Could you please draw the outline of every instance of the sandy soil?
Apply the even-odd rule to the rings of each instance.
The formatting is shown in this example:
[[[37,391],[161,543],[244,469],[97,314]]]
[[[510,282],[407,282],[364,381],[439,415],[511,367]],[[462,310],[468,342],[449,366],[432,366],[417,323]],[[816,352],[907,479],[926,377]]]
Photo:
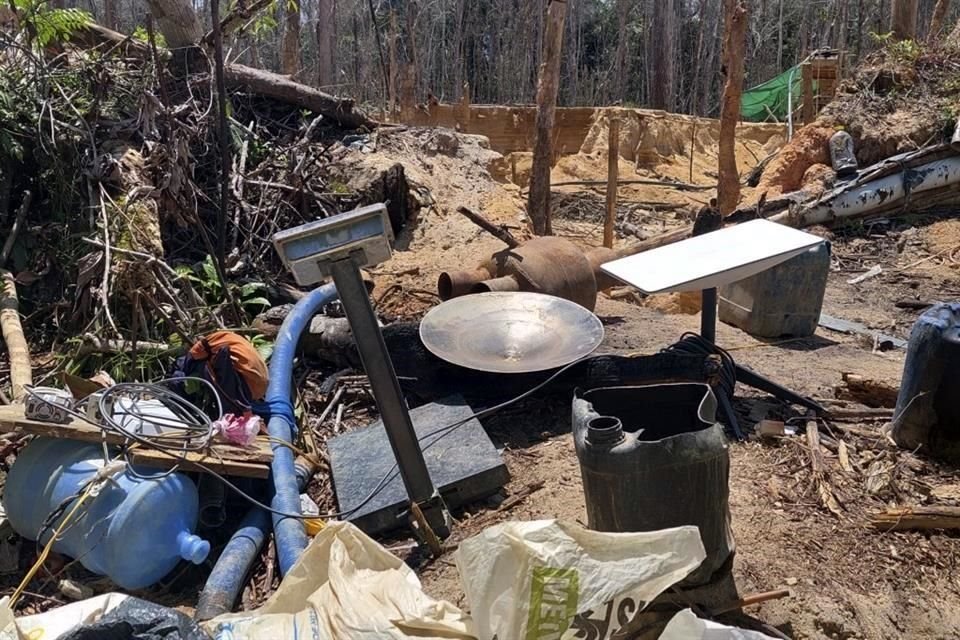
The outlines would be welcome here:
[[[940,503],[960,495],[960,479],[955,470],[892,448],[880,435],[881,422],[829,426],[829,433],[850,450],[850,467],[844,470],[833,450],[825,450],[830,485],[843,510],[838,517],[823,506],[813,490],[806,446],[796,436],[776,444],[753,442],[731,444],[731,511],[738,545],[734,573],[741,594],[789,587],[792,597],[752,608],[747,612],[798,639],[843,639],[954,638],[960,636],[960,578],[955,578],[958,539],[943,533],[883,533],[868,528],[867,515],[888,505]],[[375,272],[381,311],[390,318],[417,318],[435,302],[435,280],[440,271],[473,265],[501,245],[454,211],[459,204],[470,206],[524,238],[523,185],[494,180],[487,170],[490,153],[473,139],[441,152],[427,132],[398,145],[384,144],[378,151],[379,161],[404,161],[411,180],[430,194],[429,202],[409,232],[405,250]],[[818,231],[832,240],[833,258],[823,311],[906,339],[919,311],[895,303],[949,300],[960,291],[960,221],[914,216],[859,223],[844,230]],[[569,429],[569,407],[533,403],[484,422],[492,437],[505,446],[505,458],[513,476],[508,495],[541,480],[545,486],[532,497],[506,513],[494,513],[495,503],[473,506],[473,514],[462,513],[452,543],[502,519],[561,518],[585,523],[582,487]],[[719,325],[719,341],[739,361],[808,396],[832,399],[845,371],[897,385],[903,365],[904,351],[875,352],[873,339],[821,330],[812,338],[784,343],[760,342],[735,328]],[[601,296],[597,310],[608,331],[601,351],[612,353],[653,353],[698,326],[697,301],[675,296],[632,301]],[[617,218],[630,221],[647,237],[685,225],[710,194],[647,186],[621,189]],[[603,188],[556,187],[554,200],[555,232],[587,246],[599,245],[603,212]],[[678,143],[640,156],[646,164],[638,167],[636,157],[621,157],[621,174],[689,181],[689,158]],[[417,567],[427,593],[466,606],[455,567],[448,557]],[[606,152],[588,152],[561,159],[554,171],[554,181],[598,179],[606,175]],[[746,428],[765,414],[782,418],[797,415],[776,401],[740,385],[737,406]],[[777,141],[770,136],[741,144],[741,155],[761,158]],[[709,184],[714,151],[705,146],[702,162],[696,160],[694,182]],[[847,282],[878,264],[882,274],[855,285]],[[526,156],[515,154],[522,184]]]

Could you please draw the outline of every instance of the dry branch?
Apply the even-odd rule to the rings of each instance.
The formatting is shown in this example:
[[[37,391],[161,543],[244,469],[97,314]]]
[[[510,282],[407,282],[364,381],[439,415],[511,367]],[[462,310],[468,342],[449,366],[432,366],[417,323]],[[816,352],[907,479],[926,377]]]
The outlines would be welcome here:
[[[487,220],[483,217],[464,206],[459,206],[457,211],[465,216],[478,226],[506,244],[511,249],[519,246],[520,242],[504,227],[495,225]]]
[[[0,329],[9,354],[12,398],[15,402],[20,401],[24,395],[24,387],[32,384],[32,371],[28,347],[20,321],[15,279],[12,273],[4,269],[0,269]]]
[[[24,192],[22,203],[15,219],[12,227],[0,253],[0,267],[4,267],[10,256],[15,242],[20,230],[25,222],[26,216],[33,198],[32,192],[28,190]]]
[[[872,527],[885,531],[922,530],[929,529],[955,529],[960,528],[960,507],[921,507],[894,508],[872,514],[870,518]]]
[[[842,510],[839,502],[836,498],[829,483],[823,457],[817,420],[807,421],[806,428],[806,437],[814,486],[821,504],[838,517],[842,515]]]

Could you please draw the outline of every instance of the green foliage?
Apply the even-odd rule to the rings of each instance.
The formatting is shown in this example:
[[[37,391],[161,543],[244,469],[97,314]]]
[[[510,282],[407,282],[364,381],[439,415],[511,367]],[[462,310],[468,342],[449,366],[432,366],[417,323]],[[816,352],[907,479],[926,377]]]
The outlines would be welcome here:
[[[907,64],[915,64],[923,53],[923,48],[922,44],[910,39],[904,40],[895,39],[893,32],[883,33],[884,34],[870,33],[871,38],[885,49],[889,57],[897,62]]]
[[[137,40],[147,43],[149,42],[149,34],[146,28],[142,25],[136,27],[132,34],[132,37]],[[158,48],[165,48],[167,45],[165,38],[162,33],[158,33],[154,32],[154,39],[155,43]]]
[[[44,47],[53,42],[66,39],[76,31],[90,25],[93,17],[86,11],[76,8],[51,8],[45,0],[13,0],[14,5],[19,13],[22,25],[34,33],[37,46]]]
[[[351,192],[348,186],[342,182],[336,181],[331,181],[328,186],[331,193],[338,194],[348,194]]]
[[[176,271],[192,283],[207,305],[216,306],[223,303],[225,299],[224,291],[217,273],[212,257],[208,255],[196,268],[185,266],[176,267]],[[249,282],[244,284],[228,283],[231,292],[245,311],[252,313],[258,313],[270,307],[271,303],[265,295],[268,286],[261,282]]]
[[[276,30],[279,25],[277,18],[278,4],[278,0],[272,0],[267,6],[258,16],[254,21],[250,27],[250,32],[254,37],[258,39]]]

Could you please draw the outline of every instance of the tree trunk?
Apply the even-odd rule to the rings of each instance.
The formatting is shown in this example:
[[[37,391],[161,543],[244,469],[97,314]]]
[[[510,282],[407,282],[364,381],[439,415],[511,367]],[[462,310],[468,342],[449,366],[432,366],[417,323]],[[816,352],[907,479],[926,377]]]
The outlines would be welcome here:
[[[649,86],[650,104],[653,108],[670,111],[674,109],[675,63],[674,47],[676,26],[675,0],[656,0],[653,4],[652,32],[656,35],[650,42],[650,63]]]
[[[540,68],[537,97],[536,136],[534,146],[528,205],[528,214],[533,224],[534,232],[538,235],[552,235],[550,216],[550,175],[553,157],[553,134],[562,49],[563,29],[566,7],[566,0],[551,0],[548,8],[546,42],[544,47],[543,62]]]
[[[902,40],[915,39],[918,14],[918,0],[893,0],[891,12],[891,30],[895,39]]]
[[[616,11],[618,22],[618,31],[614,67],[615,91],[613,101],[625,101],[625,91],[628,74],[627,56],[628,36],[627,24],[629,17],[629,11],[630,7],[629,0],[616,0]]]
[[[935,6],[930,25],[928,36],[928,40],[933,40],[940,37],[944,24],[945,19],[950,7],[950,0],[938,0]]]
[[[334,69],[335,59],[336,27],[336,4],[335,0],[318,0],[318,20],[316,30],[318,66],[318,86],[327,87],[335,84],[335,73]]]
[[[158,29],[163,35],[169,48],[174,49],[193,46],[199,43],[204,34],[203,27],[198,16],[190,0],[148,0],[148,4]]]
[[[284,4],[285,10],[285,24],[281,46],[281,68],[283,73],[295,78],[300,68],[300,35],[301,19],[300,0],[289,0]]]
[[[398,64],[397,45],[398,33],[396,15],[392,10],[390,16],[390,32],[388,36],[389,66],[388,97],[389,110],[391,114],[395,113],[399,102],[398,91]]]
[[[735,152],[735,139],[736,127],[740,117],[740,105],[744,73],[744,59],[748,18],[745,0],[725,0],[725,34],[723,52],[723,59],[727,77],[721,104],[718,165],[718,205],[722,214],[727,215],[735,209],[739,200],[740,188]]]
[[[104,0],[103,7],[103,25],[111,29],[117,29],[118,25],[116,10],[116,0]]]

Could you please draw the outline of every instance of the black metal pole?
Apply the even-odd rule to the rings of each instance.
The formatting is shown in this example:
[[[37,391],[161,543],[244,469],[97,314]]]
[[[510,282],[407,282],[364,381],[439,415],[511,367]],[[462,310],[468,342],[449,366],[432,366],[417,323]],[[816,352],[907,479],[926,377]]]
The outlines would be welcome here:
[[[445,525],[443,506],[433,485],[391,360],[359,269],[351,258],[332,262],[331,271],[363,364],[404,484],[410,501],[420,505],[430,526],[437,530]]]
[[[716,288],[702,290],[701,321],[700,336],[714,345],[716,342],[716,334],[717,312],[718,296]]]

